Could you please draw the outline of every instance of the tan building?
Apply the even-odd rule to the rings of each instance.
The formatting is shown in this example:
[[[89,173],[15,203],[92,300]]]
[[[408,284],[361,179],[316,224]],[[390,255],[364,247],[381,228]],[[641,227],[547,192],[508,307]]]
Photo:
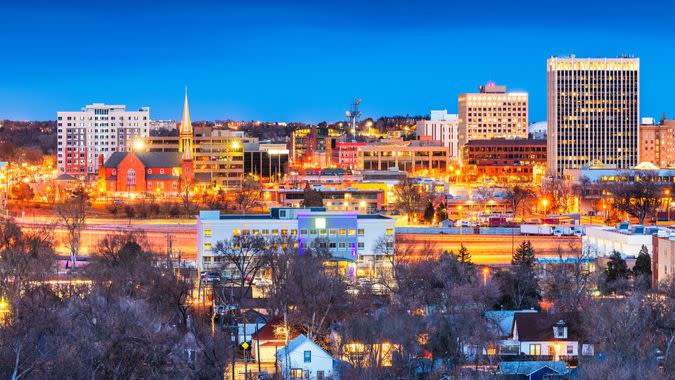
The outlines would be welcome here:
[[[660,168],[667,168],[675,165],[675,120],[667,120],[663,119],[659,124],[655,123],[653,118],[643,118],[640,127],[640,162],[649,162]]]
[[[479,87],[479,93],[468,93],[459,95],[458,105],[459,121],[459,138],[460,146],[471,140],[481,139],[504,138],[508,139],[521,138],[528,138],[528,93],[512,93],[506,92],[506,86],[498,86],[493,83],[489,83]]]
[[[657,235],[652,235],[652,286],[657,287],[659,283],[672,279],[675,274],[675,236],[666,234],[665,232],[662,232]]]
[[[579,58],[571,57],[553,57],[547,60],[547,106],[548,120],[547,145],[548,170],[552,175],[562,176],[565,169],[578,169],[588,165],[595,166],[601,165],[622,169],[632,168],[638,164],[640,111],[640,63],[638,58]]]
[[[421,172],[434,173],[442,173],[447,171],[449,166],[448,147],[446,147],[439,141],[431,141],[419,140],[413,141],[393,140],[383,141],[376,144],[367,145],[359,148],[358,163],[359,170],[387,170],[393,168],[413,174]]]
[[[255,139],[245,137],[243,132],[213,129],[208,127],[195,127],[192,143],[195,177],[198,182],[209,183],[213,186],[228,189],[235,189],[239,187],[244,177],[244,143],[251,142]],[[179,151],[180,136],[153,136],[146,139],[146,150],[150,152],[175,152]]]

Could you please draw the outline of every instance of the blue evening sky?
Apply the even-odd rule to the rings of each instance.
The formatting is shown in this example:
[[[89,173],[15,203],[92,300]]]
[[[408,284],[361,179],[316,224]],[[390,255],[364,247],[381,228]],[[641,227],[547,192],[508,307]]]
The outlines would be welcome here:
[[[184,85],[189,86],[192,120],[223,119],[315,122],[340,120],[354,97],[362,98],[363,115],[426,114],[431,109],[457,110],[457,94],[476,90],[477,86],[490,80],[530,94],[530,121],[544,120],[546,111],[545,60],[552,55],[602,56],[635,55],[641,59],[641,115],[659,117],[663,111],[675,117],[673,93],[675,86],[675,0],[459,1],[331,1],[156,1],[71,1],[1,0],[0,9],[0,119],[54,119],[57,110],[76,110],[93,102],[124,104],[131,108],[149,105],[153,119],[180,118]]]

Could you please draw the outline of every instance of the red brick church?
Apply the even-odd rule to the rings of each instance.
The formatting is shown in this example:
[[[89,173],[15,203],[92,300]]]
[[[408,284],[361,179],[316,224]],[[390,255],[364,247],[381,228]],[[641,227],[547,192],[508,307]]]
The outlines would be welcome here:
[[[184,186],[192,182],[193,174],[192,139],[193,135],[188,106],[187,91],[185,97],[183,115],[180,127],[180,152],[115,152],[104,163],[102,155],[99,160],[99,188],[103,191],[109,193],[151,193],[159,195],[178,194]]]

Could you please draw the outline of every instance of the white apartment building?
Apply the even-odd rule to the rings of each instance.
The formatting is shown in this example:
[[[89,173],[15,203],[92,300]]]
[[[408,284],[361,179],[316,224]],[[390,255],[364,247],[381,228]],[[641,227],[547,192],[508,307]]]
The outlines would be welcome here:
[[[421,138],[428,136],[432,140],[441,141],[445,147],[449,148],[448,158],[454,161],[458,161],[460,157],[459,142],[459,136],[458,129],[459,123],[457,114],[448,114],[447,110],[432,110],[430,114],[430,120],[421,120],[416,123],[416,137]]]
[[[582,238],[582,244],[584,249],[588,249],[590,254],[595,257],[608,257],[615,251],[621,253],[623,257],[636,258],[644,245],[651,256],[653,247],[652,235],[656,234],[665,229],[655,226],[635,226],[624,222],[619,224],[618,227],[594,226],[587,226],[585,230],[585,234]]]
[[[459,139],[460,147],[470,140],[502,138],[509,139],[528,138],[528,94],[520,92],[507,92],[505,86],[498,86],[491,82],[484,86],[479,86],[479,93],[470,93],[460,94],[458,98],[459,128]]]
[[[547,60],[547,102],[548,122],[547,145],[548,169],[551,174],[561,176],[565,169],[577,169],[591,165],[602,165],[622,169],[633,167],[639,163],[640,86],[639,71],[640,61],[636,58],[579,58],[571,57],[553,57]]]
[[[57,113],[57,164],[60,173],[68,174],[82,179],[95,176],[98,172],[99,154],[106,160],[115,152],[130,151],[133,147],[134,142],[139,141],[149,135],[150,112],[148,107],[143,107],[136,111],[127,111],[125,105],[108,105],[100,103],[95,103],[85,106],[81,111]]]
[[[201,210],[197,222],[197,265],[200,271],[220,269],[224,263],[213,249],[218,241],[228,241],[239,235],[261,236],[265,238],[288,237],[297,237],[300,252],[309,247],[318,238],[327,239],[328,248],[333,259],[344,263],[347,270],[358,276],[364,275],[376,265],[391,263],[394,247],[394,219],[378,214],[359,214],[352,212],[332,212],[321,208],[272,208],[269,214],[247,215],[221,215],[219,210]],[[382,252],[380,241],[386,242],[387,249]]]

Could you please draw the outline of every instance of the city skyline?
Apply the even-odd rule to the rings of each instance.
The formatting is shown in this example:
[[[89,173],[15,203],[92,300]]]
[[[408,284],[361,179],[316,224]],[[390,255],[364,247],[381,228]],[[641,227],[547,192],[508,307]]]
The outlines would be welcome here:
[[[575,2],[554,13],[544,5],[529,1],[516,8],[497,3],[481,6],[482,13],[474,5],[448,5],[429,1],[412,8],[403,3],[358,5],[350,2],[318,5],[297,1],[282,5],[264,1],[251,5],[203,2],[186,7],[174,1],[161,7],[123,2],[112,8],[75,2],[68,5],[36,4],[3,5],[7,20],[0,46],[16,58],[0,61],[0,119],[51,120],[56,110],[77,110],[90,103],[125,104],[131,109],[149,105],[153,119],[179,119],[184,85],[190,88],[193,119],[198,120],[218,119],[313,122],[342,120],[351,100],[361,97],[363,117],[428,114],[431,109],[445,109],[456,114],[458,94],[477,91],[478,86],[493,81],[515,91],[526,91],[530,99],[530,121],[546,120],[546,61],[550,56],[615,57],[626,53],[641,59],[641,116],[659,117],[672,112],[666,90],[675,84],[668,67],[675,55],[667,46],[675,34],[664,19],[653,17],[673,10],[672,4],[655,4],[634,9],[628,2],[586,4],[584,14],[572,15]],[[461,14],[484,14],[484,17],[464,18]],[[23,22],[29,18],[33,21],[27,29]],[[497,40],[504,35],[506,43]]]

